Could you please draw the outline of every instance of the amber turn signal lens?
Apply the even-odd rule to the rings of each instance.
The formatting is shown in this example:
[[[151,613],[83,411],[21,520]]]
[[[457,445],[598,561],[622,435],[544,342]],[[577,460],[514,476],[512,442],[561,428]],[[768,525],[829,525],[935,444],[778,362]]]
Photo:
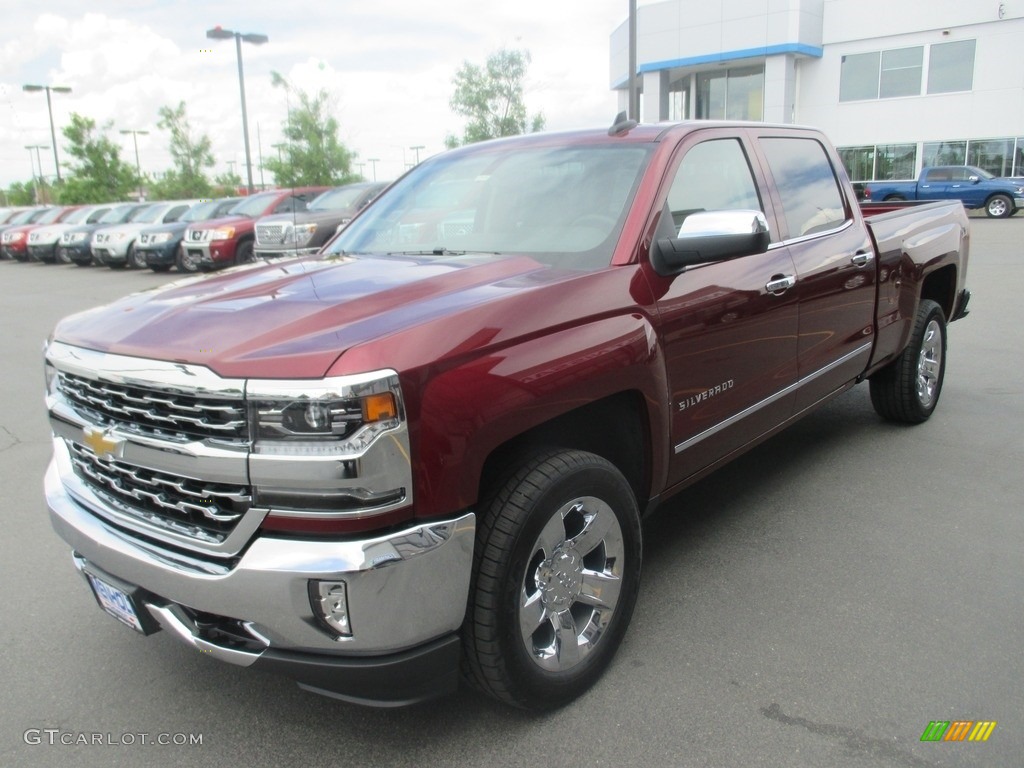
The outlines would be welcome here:
[[[397,405],[393,393],[387,392],[383,393],[370,395],[363,397],[362,402],[364,422],[369,423],[396,418],[397,416]]]

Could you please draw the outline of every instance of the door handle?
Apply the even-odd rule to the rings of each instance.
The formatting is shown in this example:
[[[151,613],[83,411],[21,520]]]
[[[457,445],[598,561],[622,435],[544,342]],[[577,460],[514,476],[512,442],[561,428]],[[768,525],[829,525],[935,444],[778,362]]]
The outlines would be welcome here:
[[[773,276],[770,281],[766,283],[765,288],[768,292],[778,296],[796,284],[796,275]]]
[[[852,264],[858,267],[862,267],[870,263],[874,260],[874,253],[871,251],[859,251],[851,259]]]

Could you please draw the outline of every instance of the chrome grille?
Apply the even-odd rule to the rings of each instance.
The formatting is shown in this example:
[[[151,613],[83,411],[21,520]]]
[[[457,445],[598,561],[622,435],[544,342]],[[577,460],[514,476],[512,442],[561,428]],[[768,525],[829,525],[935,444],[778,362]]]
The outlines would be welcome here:
[[[282,225],[257,225],[256,230],[256,242],[262,245],[273,244],[283,244],[286,226]]]
[[[212,543],[223,541],[249,508],[251,504],[251,490],[244,486],[195,480],[135,466],[117,460],[99,457],[85,446],[68,441],[71,460],[77,475],[96,493],[119,509],[143,520],[153,526]]]
[[[214,439],[238,444],[249,442],[249,433],[244,404],[239,401],[149,389],[95,380],[63,372],[59,374],[59,390],[71,404],[100,425],[114,424],[133,432],[177,440]]]

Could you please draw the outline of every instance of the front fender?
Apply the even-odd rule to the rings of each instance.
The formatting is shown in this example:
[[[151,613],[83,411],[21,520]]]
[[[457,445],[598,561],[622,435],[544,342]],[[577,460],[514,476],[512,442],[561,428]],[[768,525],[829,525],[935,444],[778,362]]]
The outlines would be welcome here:
[[[646,404],[647,424],[642,425],[652,444],[646,448],[651,462],[649,475],[653,489],[663,487],[667,469],[665,461],[668,432],[667,381],[664,362],[653,327],[646,316],[636,313],[604,318],[523,341],[512,346],[493,351],[435,376],[423,387],[414,472],[417,492],[417,515],[432,516],[470,507],[476,502],[484,463],[497,448],[533,429],[586,405],[623,392],[638,392]]]

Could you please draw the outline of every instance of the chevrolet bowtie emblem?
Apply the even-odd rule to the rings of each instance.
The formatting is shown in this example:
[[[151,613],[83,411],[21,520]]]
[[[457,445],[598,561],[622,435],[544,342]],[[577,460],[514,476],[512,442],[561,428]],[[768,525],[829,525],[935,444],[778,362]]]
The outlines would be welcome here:
[[[106,431],[86,426],[83,430],[83,441],[99,458],[119,458],[125,441],[122,439],[117,439],[108,435]]]

